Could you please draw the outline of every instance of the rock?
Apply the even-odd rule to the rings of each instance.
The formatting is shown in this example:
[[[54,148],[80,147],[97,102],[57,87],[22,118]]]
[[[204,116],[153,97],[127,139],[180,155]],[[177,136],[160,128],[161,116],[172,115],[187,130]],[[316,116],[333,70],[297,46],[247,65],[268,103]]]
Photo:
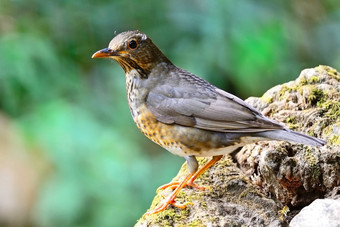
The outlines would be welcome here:
[[[178,203],[190,202],[194,203],[183,210],[171,206],[164,211],[150,216],[146,216],[139,221],[136,226],[215,226],[236,225],[255,226],[259,224],[267,226],[273,223],[281,223],[277,220],[278,214],[277,212],[279,208],[273,200],[267,198],[257,189],[252,185],[248,179],[232,161],[231,156],[227,156],[216,164],[216,165],[205,172],[202,176],[198,178],[196,184],[210,186],[212,190],[200,191],[189,188],[183,188],[176,200]],[[186,169],[186,164],[184,164],[180,172],[174,180],[183,178],[187,174]],[[155,198],[151,206],[151,210],[157,205],[162,198],[163,193],[159,193]],[[200,165],[203,165],[208,159],[199,158]],[[164,196],[171,192],[170,188],[164,192]]]
[[[324,199],[317,199],[308,206],[302,209],[300,213],[295,216],[290,223],[290,227],[320,227],[324,226],[331,227],[340,227],[340,200]]]
[[[285,142],[269,141],[245,146],[237,155],[237,160],[242,170],[249,176],[256,176],[256,183],[283,203],[291,207],[305,206],[329,192],[335,187],[340,185],[340,74],[335,70],[326,66],[320,66],[315,68],[303,70],[297,80],[275,87],[266,92],[261,98],[251,98],[246,100],[252,105],[262,111],[266,115],[281,122],[285,122],[289,128],[314,136],[328,140],[327,146],[319,147],[312,147]]]
[[[325,66],[320,66],[315,68],[304,70],[296,80],[275,87],[269,90],[260,98],[250,98],[246,101],[263,112],[263,114],[286,124],[291,129],[324,139],[329,143],[325,146],[316,148],[293,143],[274,141],[261,142],[243,147],[233,159],[238,163],[233,163],[230,156],[226,156],[195,181],[200,185],[209,185],[212,190],[200,191],[190,188],[184,188],[180,193],[176,201],[194,203],[183,210],[169,206],[165,211],[152,215],[142,217],[135,226],[281,226],[287,226],[292,217],[298,213],[302,206],[308,205],[317,198],[330,197],[338,194],[334,191],[340,184],[340,75],[335,69]],[[151,209],[158,205],[159,201],[171,191],[166,190],[157,194],[152,204]],[[178,175],[173,180],[183,179],[186,174],[186,164],[184,164]],[[201,165],[210,159],[202,158],[198,160]]]

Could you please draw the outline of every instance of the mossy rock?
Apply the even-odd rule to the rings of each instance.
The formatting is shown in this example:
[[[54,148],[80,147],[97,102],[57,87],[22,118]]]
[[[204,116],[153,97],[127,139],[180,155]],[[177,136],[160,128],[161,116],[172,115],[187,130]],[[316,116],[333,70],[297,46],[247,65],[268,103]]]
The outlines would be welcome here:
[[[170,206],[164,211],[153,215],[142,217],[135,226],[269,226],[286,226],[299,209],[317,198],[322,198],[340,184],[340,74],[333,68],[326,66],[319,66],[315,68],[303,70],[297,80],[276,86],[269,90],[260,98],[249,97],[246,101],[261,111],[265,115],[286,124],[291,129],[327,140],[327,145],[322,147],[312,147],[285,142],[271,141],[248,145],[244,147],[234,158],[238,163],[233,163],[231,156],[226,156],[197,179],[196,183],[206,186],[210,186],[211,190],[201,191],[190,188],[184,188],[176,200],[180,202],[192,202],[194,205],[189,205],[184,210]],[[151,209],[155,207],[165,195],[172,191],[164,191],[157,194],[152,204]],[[173,179],[182,179],[186,174],[186,164],[184,164],[178,175]],[[201,166],[209,159],[203,158],[198,160]]]

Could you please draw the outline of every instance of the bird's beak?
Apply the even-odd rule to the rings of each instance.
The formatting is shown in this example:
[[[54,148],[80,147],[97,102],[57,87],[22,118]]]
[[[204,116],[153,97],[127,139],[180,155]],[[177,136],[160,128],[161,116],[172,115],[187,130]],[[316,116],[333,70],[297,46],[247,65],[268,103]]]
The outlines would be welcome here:
[[[112,56],[116,56],[118,55],[116,51],[113,50],[108,48],[105,48],[96,52],[92,55],[92,58],[107,58]]]

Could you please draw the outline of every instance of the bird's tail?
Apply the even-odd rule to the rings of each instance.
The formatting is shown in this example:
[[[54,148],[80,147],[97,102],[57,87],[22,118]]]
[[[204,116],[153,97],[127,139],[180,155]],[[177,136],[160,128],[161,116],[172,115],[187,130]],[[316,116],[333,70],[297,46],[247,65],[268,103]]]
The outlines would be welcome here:
[[[257,134],[265,138],[277,140],[281,140],[299,143],[302,144],[314,146],[321,146],[326,144],[326,141],[310,136],[294,131],[287,129],[284,129],[280,130],[274,130],[270,131],[260,132]]]

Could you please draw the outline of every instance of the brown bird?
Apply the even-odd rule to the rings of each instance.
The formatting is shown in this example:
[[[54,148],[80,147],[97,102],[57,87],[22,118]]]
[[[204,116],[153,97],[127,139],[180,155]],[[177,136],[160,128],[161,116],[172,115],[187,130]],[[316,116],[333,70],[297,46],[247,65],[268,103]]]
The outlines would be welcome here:
[[[281,140],[316,146],[324,145],[325,141],[296,132],[290,130],[281,124],[264,116],[254,108],[239,98],[216,87],[193,74],[175,66],[159,49],[148,36],[138,31],[127,31],[119,34],[112,39],[108,48],[100,50],[93,54],[92,58],[111,58],[118,62],[126,73],[126,87],[129,107],[133,118],[139,129],[150,139],[172,153],[186,158],[189,173],[183,181],[169,184],[161,187],[162,189],[170,187],[176,190],[154,210],[146,214],[152,214],[162,211],[170,204],[184,209],[187,204],[176,204],[175,199],[180,190],[187,185],[200,189],[205,189],[193,183],[196,178],[219,160],[224,154],[229,154],[238,148],[251,143],[264,140]],[[202,157],[212,156],[213,158],[204,166],[198,170],[197,156]]]

